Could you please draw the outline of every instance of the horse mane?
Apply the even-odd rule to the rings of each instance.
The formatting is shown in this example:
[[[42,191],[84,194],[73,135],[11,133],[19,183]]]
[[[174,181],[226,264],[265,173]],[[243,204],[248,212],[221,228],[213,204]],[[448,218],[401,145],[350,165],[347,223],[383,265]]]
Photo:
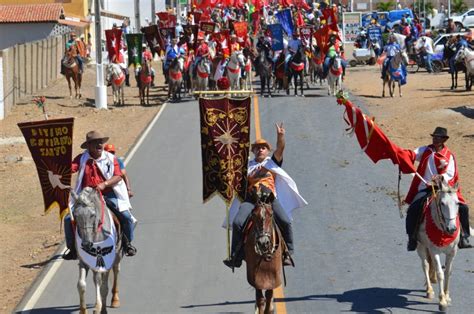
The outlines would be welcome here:
[[[79,205],[83,205],[87,207],[93,207],[98,208],[96,207],[100,205],[100,202],[99,193],[94,189],[90,187],[85,187],[78,196],[75,203],[75,206]]]

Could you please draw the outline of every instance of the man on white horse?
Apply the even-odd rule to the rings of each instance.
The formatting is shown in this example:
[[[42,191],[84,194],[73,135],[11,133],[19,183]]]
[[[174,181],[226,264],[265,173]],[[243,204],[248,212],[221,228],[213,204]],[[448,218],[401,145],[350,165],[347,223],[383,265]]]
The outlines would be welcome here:
[[[164,74],[166,79],[165,84],[169,83],[168,82],[168,73],[169,67],[171,63],[175,58],[179,56],[180,52],[180,49],[178,45],[178,39],[174,37],[171,41],[171,43],[167,46],[165,54],[164,70],[165,72]]]
[[[398,53],[401,51],[401,48],[397,41],[396,37],[393,34],[389,36],[389,40],[388,44],[384,46],[383,50],[386,54],[386,58],[384,61],[381,74],[381,78],[384,79],[385,75],[386,72],[389,67],[391,59]]]
[[[451,187],[459,183],[458,170],[456,161],[454,155],[444,144],[449,138],[446,128],[441,127],[437,127],[432,134],[432,145],[424,146],[418,148],[413,151],[414,160],[420,162],[417,171],[423,178],[426,182],[430,182],[434,179],[439,179],[442,177]],[[405,201],[409,206],[406,219],[406,231],[409,238],[407,248],[408,252],[416,250],[417,244],[417,229],[423,209],[428,199],[432,194],[432,189],[431,185],[426,185],[419,177],[415,176],[412,182]],[[461,236],[459,244],[459,248],[469,248],[473,247],[469,243],[470,230],[469,221],[469,209],[458,188],[459,211],[461,226]]]
[[[209,47],[206,39],[205,41],[203,37],[198,37],[198,47],[196,51],[196,56],[195,61],[193,65],[192,74],[193,78],[196,77],[197,73],[197,66],[202,59],[206,58],[210,59],[209,55],[210,57]]]
[[[120,222],[122,227],[124,237],[123,242],[124,251],[127,256],[134,256],[138,250],[130,243],[133,239],[134,220],[130,210],[132,208],[130,203],[126,185],[122,179],[122,175],[117,157],[110,153],[104,151],[104,145],[109,138],[96,131],[87,132],[86,140],[80,147],[86,150],[74,159],[71,166],[72,173],[78,173],[75,190],[78,195],[85,187],[90,187],[98,189],[101,193],[108,208],[116,215]],[[66,242],[69,252],[62,257],[68,260],[77,259],[77,254],[74,242],[74,235],[72,225],[71,216],[67,215],[64,220],[64,225]],[[71,211],[74,212],[74,210],[70,204]]]
[[[258,189],[262,186],[270,190],[275,197],[272,206],[275,216],[275,220],[281,231],[283,237],[287,245],[288,251],[284,253],[284,265],[292,265],[290,254],[294,252],[292,224],[290,214],[293,209],[301,207],[307,204],[305,200],[299,195],[295,182],[291,178],[281,167],[283,162],[283,154],[285,146],[285,130],[282,123],[276,125],[277,137],[277,147],[272,156],[268,157],[271,151],[271,146],[265,139],[257,139],[251,146],[252,151],[255,155],[255,159],[249,162],[248,173],[248,181],[247,198],[239,207],[236,215],[232,223],[233,230],[232,235],[232,247],[231,258],[227,259],[223,261],[225,265],[231,268],[241,266],[243,258],[243,247],[242,243],[243,239],[245,225],[255,206],[255,200],[251,199],[251,192]],[[287,198],[291,194],[291,201]]]

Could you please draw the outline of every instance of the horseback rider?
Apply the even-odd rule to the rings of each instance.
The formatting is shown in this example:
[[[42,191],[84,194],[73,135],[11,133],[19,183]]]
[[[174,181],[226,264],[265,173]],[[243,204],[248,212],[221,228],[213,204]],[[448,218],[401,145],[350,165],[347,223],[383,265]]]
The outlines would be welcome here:
[[[122,227],[123,233],[123,245],[124,251],[127,256],[134,256],[137,252],[136,248],[132,245],[134,221],[130,212],[131,206],[127,189],[124,183],[117,158],[112,154],[104,151],[104,145],[109,138],[104,136],[99,131],[89,131],[86,136],[86,140],[81,146],[85,151],[73,159],[71,167],[72,173],[78,173],[75,190],[78,195],[84,187],[90,187],[98,189],[101,193],[107,206],[118,218]],[[65,260],[77,259],[77,255],[74,238],[71,215],[68,214],[64,220],[64,227],[67,247],[70,251],[62,256]],[[74,212],[73,205],[70,204],[71,211]]]
[[[291,256],[294,250],[293,241],[293,232],[291,219],[287,213],[295,208],[301,207],[307,204],[305,200],[299,195],[295,183],[281,167],[283,162],[283,154],[285,146],[285,130],[282,122],[280,125],[276,124],[277,138],[277,145],[276,149],[270,158],[271,146],[265,139],[258,139],[251,145],[251,149],[255,156],[255,159],[249,162],[247,198],[240,206],[232,224],[232,248],[231,257],[223,261],[225,265],[231,268],[241,266],[243,258],[243,247],[242,243],[243,239],[245,225],[255,206],[255,201],[252,197],[252,191],[258,190],[260,186],[264,186],[272,191],[275,198],[272,204],[275,220],[281,231],[283,237],[287,245],[288,251],[284,253],[284,265],[292,265]],[[292,195],[293,204],[289,205],[292,208],[283,208],[280,200],[286,192]],[[291,182],[292,188],[286,182]]]
[[[112,58],[112,63],[114,63],[118,64],[124,73],[125,75],[125,85],[129,87],[130,87],[129,78],[129,71],[128,67],[126,63],[124,48],[121,43],[121,46],[118,52],[119,53],[114,54]]]
[[[391,60],[395,55],[401,51],[401,48],[397,41],[395,36],[392,33],[389,37],[389,41],[387,45],[384,46],[383,50],[386,54],[386,59],[385,59],[382,67],[381,78],[384,79],[385,73],[387,70],[389,66]]]
[[[258,39],[256,46],[258,52],[259,54],[262,50],[265,54],[265,58],[269,61],[268,62],[273,65],[273,59],[271,55],[272,51],[271,46],[271,39],[266,38],[263,34],[261,34]],[[257,70],[258,67],[260,62],[259,58],[255,58],[254,65]],[[257,77],[258,75],[258,70],[256,75]]]
[[[168,73],[169,67],[172,61],[180,55],[180,49],[178,45],[178,39],[174,37],[171,41],[171,43],[167,46],[165,54],[165,59],[164,68],[166,80],[165,84],[167,84],[168,78]]]
[[[70,51],[72,52],[72,56],[76,59],[79,66],[79,73],[83,73],[83,61],[81,55],[81,51],[79,47],[78,41],[76,34],[73,32],[70,33],[70,38],[66,43],[66,51]]]
[[[342,44],[337,38],[336,34],[331,34],[329,38],[326,55],[325,58],[323,65],[323,77],[327,77],[331,63],[331,62],[336,56],[340,56],[341,58],[341,65],[343,69],[343,72],[342,77],[346,76],[345,75],[345,71],[347,64],[346,60],[342,57]]]
[[[151,62],[153,59],[153,55],[149,49],[148,49],[146,44],[144,42],[142,45],[143,51],[142,56],[142,60],[145,62]],[[151,73],[152,83],[151,81],[151,86],[155,86],[154,82],[155,74],[155,70],[151,67],[150,66]]]
[[[198,37],[198,47],[196,51],[196,57],[193,66],[192,73],[193,77],[196,77],[197,73],[197,66],[199,63],[203,58],[208,58],[210,61],[210,56],[209,47],[206,40],[205,41],[203,37]]]
[[[302,47],[302,43],[299,37],[299,33],[295,30],[292,35],[292,40],[291,38],[288,42],[285,59],[285,73],[288,73],[288,65],[290,61],[296,52]]]
[[[413,151],[413,159],[419,162],[417,172],[423,177],[426,182],[443,179],[451,186],[458,184],[458,170],[456,160],[454,154],[445,146],[445,142],[449,139],[447,129],[442,127],[436,127],[432,135],[432,144],[430,145],[417,148]],[[419,178],[415,176],[405,199],[405,203],[409,204],[406,220],[406,231],[409,238],[407,248],[408,251],[414,251],[417,246],[417,236],[418,222],[429,197],[432,195],[432,185],[427,185]],[[461,232],[459,248],[470,248],[473,246],[469,244],[470,228],[469,223],[469,209],[461,193],[459,188],[457,193],[459,201],[459,213],[461,225]]]

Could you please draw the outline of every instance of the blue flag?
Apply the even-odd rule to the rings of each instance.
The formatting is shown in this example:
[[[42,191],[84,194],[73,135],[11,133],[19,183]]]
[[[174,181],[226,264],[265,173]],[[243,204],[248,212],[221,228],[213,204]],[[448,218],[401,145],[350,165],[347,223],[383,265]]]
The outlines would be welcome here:
[[[383,46],[382,37],[382,31],[380,27],[376,26],[372,26],[367,29],[368,38],[372,43],[373,44],[378,43],[380,48],[384,47]]]
[[[270,24],[272,25],[268,25],[268,29],[270,30],[272,39],[272,50],[275,51],[283,50],[284,47],[283,42],[283,29],[281,24]]]
[[[291,37],[293,32],[293,23],[290,9],[284,9],[286,10],[279,11],[276,15],[277,19],[278,19],[287,35]]]

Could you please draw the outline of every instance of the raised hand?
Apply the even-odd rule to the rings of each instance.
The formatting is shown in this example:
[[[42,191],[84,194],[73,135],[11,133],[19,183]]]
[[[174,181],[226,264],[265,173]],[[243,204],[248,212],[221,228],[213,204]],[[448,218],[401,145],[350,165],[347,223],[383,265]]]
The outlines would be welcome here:
[[[275,124],[277,133],[277,135],[285,135],[285,130],[283,126],[283,122],[281,122],[279,126],[278,123]]]

